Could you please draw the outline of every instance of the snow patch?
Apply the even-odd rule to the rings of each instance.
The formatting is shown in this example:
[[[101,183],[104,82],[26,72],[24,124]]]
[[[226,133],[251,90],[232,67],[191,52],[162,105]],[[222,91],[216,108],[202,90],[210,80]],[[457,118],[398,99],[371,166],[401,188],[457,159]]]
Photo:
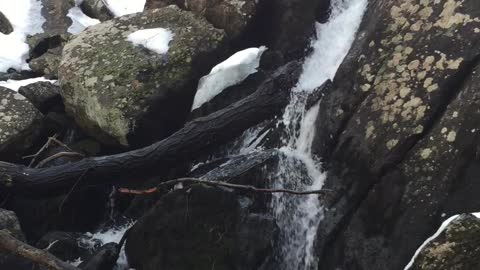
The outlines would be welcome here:
[[[44,81],[52,83],[56,83],[58,81],[56,80],[50,80],[43,77],[36,77],[38,78],[34,78],[22,80],[14,80],[0,81],[0,86],[11,89],[11,90],[18,91],[20,87],[28,85],[34,83],[42,81]]]
[[[17,70],[26,70],[30,68],[26,62],[28,56],[29,48],[25,41],[27,35],[32,35],[43,32],[42,26],[45,20],[41,15],[42,4],[40,0],[18,0],[14,3],[4,0],[0,2],[0,10],[10,22],[14,30],[13,32],[7,35],[0,33],[0,42],[1,46],[0,55],[0,72],[6,72],[9,68],[13,68]]]
[[[448,226],[451,222],[457,219],[460,215],[456,215],[452,216],[444,221],[439,228],[435,233],[435,234],[428,238],[416,251],[410,261],[404,269],[404,270],[408,270],[412,267],[415,260],[420,253],[427,245],[438,237]],[[480,218],[480,212],[475,212],[477,213],[471,213],[469,214],[476,216],[474,217]]]
[[[146,0],[104,0],[105,4],[115,17],[123,16],[129,14],[133,13],[142,12],[144,9],[146,2]]]
[[[250,75],[257,72],[260,63],[260,59],[263,53],[267,49],[264,45],[258,48],[249,48],[236,53],[223,62],[215,66],[208,75],[201,78],[199,84],[192,107],[192,111],[200,107],[205,103],[209,101],[219,94],[225,89],[230,86],[236,85],[246,79]]]
[[[68,18],[69,16],[72,20],[72,25],[68,28],[68,32],[75,35],[80,33],[81,32],[86,28],[93,25],[100,23],[99,19],[94,19],[84,14],[82,10],[77,6],[70,9],[67,15]]]
[[[169,48],[169,42],[173,40],[174,34],[170,30],[162,28],[155,28],[151,29],[147,29],[139,30],[135,32],[130,34],[126,39],[131,42],[135,45],[139,45],[159,54],[164,54],[168,52]]]

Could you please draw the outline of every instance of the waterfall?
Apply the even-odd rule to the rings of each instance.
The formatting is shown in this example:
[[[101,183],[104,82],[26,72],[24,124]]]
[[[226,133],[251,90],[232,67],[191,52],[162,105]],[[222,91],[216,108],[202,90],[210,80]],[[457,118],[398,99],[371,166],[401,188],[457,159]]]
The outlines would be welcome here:
[[[332,79],[351,46],[367,5],[367,0],[333,0],[331,8],[331,18],[326,24],[316,24],[317,37],[312,44],[313,52],[306,60],[297,86],[293,89],[290,103],[286,108],[281,120],[286,128],[286,136],[282,139],[283,146],[279,149],[284,155],[280,159],[277,169],[271,176],[274,187],[301,190],[312,190],[321,189],[326,175],[321,171],[320,164],[312,155],[311,148],[315,130],[314,126],[321,104],[317,104],[306,111],[306,102],[308,94],[318,87],[328,79]],[[274,261],[277,269],[289,270],[294,269],[316,269],[318,262],[313,249],[317,229],[322,216],[322,211],[317,195],[311,195],[303,197],[294,197],[283,194],[278,194],[273,197],[272,208],[281,231],[279,244],[276,248]]]

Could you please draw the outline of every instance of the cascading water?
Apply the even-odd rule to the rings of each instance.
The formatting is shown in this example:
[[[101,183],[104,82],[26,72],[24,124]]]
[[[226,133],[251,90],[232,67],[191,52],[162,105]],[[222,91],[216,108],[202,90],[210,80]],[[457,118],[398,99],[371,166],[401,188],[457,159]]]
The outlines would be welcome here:
[[[317,38],[313,43],[313,52],[305,61],[302,74],[297,85],[293,90],[291,100],[281,120],[286,128],[286,135],[283,139],[283,146],[279,149],[284,154],[279,163],[278,168],[271,176],[273,185],[277,188],[285,188],[299,190],[314,190],[321,189],[325,177],[320,168],[320,163],[313,158],[311,148],[315,129],[314,124],[321,104],[317,104],[306,111],[306,102],[308,94],[327,80],[332,79],[351,46],[367,5],[367,0],[333,0],[331,8],[331,18],[326,24],[316,24]],[[290,195],[280,194],[273,197],[272,207],[278,224],[281,230],[279,245],[276,249],[274,258],[277,269],[316,269],[318,262],[313,252],[313,247],[317,229],[322,215],[322,210],[319,204],[318,196],[314,195],[294,198]]]

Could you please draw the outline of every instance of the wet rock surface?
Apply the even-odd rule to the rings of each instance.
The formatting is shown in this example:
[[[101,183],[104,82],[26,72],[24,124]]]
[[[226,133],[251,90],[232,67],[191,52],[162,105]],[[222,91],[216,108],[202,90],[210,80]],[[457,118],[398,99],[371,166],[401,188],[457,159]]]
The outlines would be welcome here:
[[[139,220],[130,232],[126,245],[126,251],[131,266],[147,270],[161,268],[176,269],[209,269],[213,266],[217,269],[258,269],[270,253],[275,236],[278,230],[273,219],[266,215],[249,213],[250,200],[241,196],[236,195],[232,190],[195,185],[187,189],[177,190],[166,195],[145,215]],[[163,239],[160,242],[154,239]]]
[[[6,35],[10,34],[14,30],[10,22],[1,11],[0,14],[0,33],[2,33]]]
[[[474,1],[443,1],[436,3],[421,1],[377,1],[370,4],[353,46],[333,81],[333,88],[323,99],[317,123],[316,153],[327,161],[328,175],[325,186],[337,191],[335,195],[323,202],[329,210],[319,228],[317,248],[322,262],[318,269],[403,269],[415,250],[437,227],[442,219],[442,213],[453,214],[453,210],[464,212],[474,211],[480,205],[468,194],[479,190],[472,182],[477,172],[465,175],[463,169],[476,167],[477,124],[479,120],[476,82],[478,70],[479,40],[476,29],[480,26],[480,5]],[[468,192],[463,185],[470,187]]]
[[[109,10],[102,0],[84,0],[81,4],[80,6],[82,10],[87,16],[98,19],[101,21],[104,21],[112,19],[114,17]]]

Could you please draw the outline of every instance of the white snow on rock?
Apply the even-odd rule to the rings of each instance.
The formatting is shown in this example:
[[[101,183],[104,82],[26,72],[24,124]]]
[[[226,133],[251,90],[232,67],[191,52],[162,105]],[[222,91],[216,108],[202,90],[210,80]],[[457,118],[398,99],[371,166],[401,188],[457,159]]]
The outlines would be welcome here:
[[[15,91],[18,91],[20,87],[24,86],[41,81],[52,82],[50,83],[55,83],[58,81],[56,80],[49,80],[43,77],[36,77],[38,78],[34,78],[22,80],[14,80],[0,81],[0,86],[8,88]]]
[[[104,0],[105,4],[115,17],[117,17],[133,13],[142,12],[144,9],[146,2],[146,0]]]
[[[159,54],[164,54],[168,52],[169,48],[169,42],[173,39],[174,35],[170,30],[162,28],[155,28],[151,29],[147,29],[139,30],[135,32],[130,34],[126,39],[136,45],[142,46]]]
[[[416,251],[414,255],[411,259],[410,261],[404,269],[404,270],[408,270],[412,267],[415,260],[420,253],[427,245],[438,237],[447,227],[452,221],[456,220],[459,216],[460,215],[454,215],[444,221],[439,228],[435,233],[435,234],[428,238]],[[477,213],[471,213],[469,214],[476,216],[474,217],[480,218],[480,212],[475,212]]]
[[[81,32],[86,28],[92,25],[94,25],[100,23],[99,19],[94,19],[84,14],[82,10],[77,6],[70,9],[67,15],[69,17],[72,19],[72,25],[68,28],[68,32],[75,35],[80,33]]]
[[[192,111],[198,108],[219,94],[225,89],[230,86],[236,85],[246,79],[250,75],[257,72],[257,68],[259,67],[261,55],[268,49],[264,46],[257,48],[249,48],[236,53],[223,62],[214,67],[209,74],[201,78],[197,90],[192,107]]]
[[[40,0],[20,0],[14,1],[0,0],[0,10],[12,24],[14,31],[7,35],[0,33],[0,44],[1,48],[0,53],[0,72],[4,72],[11,68],[18,70],[29,69],[29,67],[25,60],[28,56],[29,47],[25,42],[27,35],[31,35],[43,32],[42,26],[45,20],[41,15],[42,4]]]

